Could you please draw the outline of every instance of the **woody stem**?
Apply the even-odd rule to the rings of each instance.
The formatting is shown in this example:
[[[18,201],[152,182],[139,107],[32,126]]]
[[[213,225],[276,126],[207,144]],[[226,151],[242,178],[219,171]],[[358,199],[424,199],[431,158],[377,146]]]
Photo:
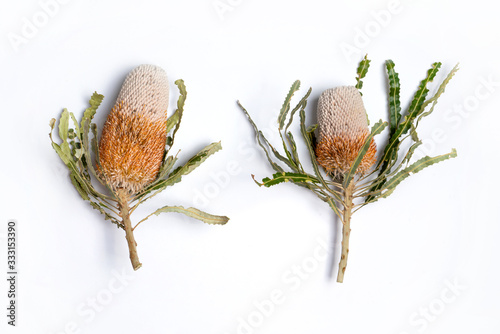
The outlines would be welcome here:
[[[342,248],[341,256],[337,278],[337,282],[342,283],[344,278],[345,271],[347,266],[347,262],[349,250],[350,225],[351,215],[352,215],[353,201],[352,203],[353,198],[354,182],[351,182],[348,187],[344,191],[344,209],[343,211]]]
[[[120,211],[122,219],[123,224],[125,228],[126,238],[129,250],[131,262],[134,270],[138,270],[142,265],[139,260],[137,250],[137,244],[134,237],[132,225],[130,218],[130,210],[128,202],[128,197],[121,192],[118,193]]]

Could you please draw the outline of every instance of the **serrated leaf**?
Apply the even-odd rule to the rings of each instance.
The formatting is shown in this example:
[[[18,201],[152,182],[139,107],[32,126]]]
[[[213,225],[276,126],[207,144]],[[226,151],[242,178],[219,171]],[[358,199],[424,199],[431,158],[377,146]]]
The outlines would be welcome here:
[[[456,64],[455,66],[449,73],[443,81],[436,92],[433,96],[433,97],[427,100],[422,106],[422,111],[419,115],[418,119],[415,123],[415,128],[417,127],[421,119],[431,114],[433,111],[437,103],[439,98],[445,91],[446,87],[456,73],[459,69],[459,64]],[[432,105],[429,111],[425,112],[423,112],[427,106],[432,103]]]
[[[92,161],[91,154],[91,146],[92,144],[89,140],[89,134],[91,126],[91,122],[95,114],[98,107],[102,101],[103,95],[98,94],[94,93],[92,97],[89,101],[90,107],[85,111],[81,126],[81,134],[82,136],[81,143],[83,151],[83,155],[85,159],[84,163],[84,167],[98,180],[102,183],[100,177],[94,168]],[[98,153],[98,147],[96,142],[94,149]],[[94,136],[97,134],[94,132]],[[84,115],[87,114],[87,116]]]
[[[384,121],[380,120],[372,126],[371,133],[367,137],[364,144],[360,150],[349,171],[344,176],[343,186],[346,190],[355,174],[358,167],[369,148],[372,140],[374,136],[382,132],[387,126],[387,122],[382,122]]]
[[[420,140],[418,136],[418,134],[416,130],[416,126],[412,125],[411,128],[410,132],[411,136],[411,139],[415,142],[419,142]]]
[[[68,109],[64,108],[59,120],[59,136],[63,142],[66,142],[68,138],[69,115]]]
[[[174,143],[175,136],[179,128],[181,123],[184,110],[184,105],[187,98],[187,92],[186,87],[182,79],[175,80],[175,83],[179,90],[179,97],[177,103],[177,109],[171,117],[167,121],[167,129],[169,126],[174,129],[172,135],[168,137],[166,145],[172,147]],[[167,133],[172,129],[170,128]],[[168,152],[170,150],[167,150],[167,154]],[[170,120],[170,125],[169,123]]]
[[[257,183],[261,186],[269,187],[280,183],[287,182],[305,182],[318,183],[318,179],[312,178],[308,174],[293,173],[286,172],[282,173],[277,173],[273,174],[272,179],[267,177],[262,180],[262,183]]]
[[[334,199],[335,198],[329,197],[327,201],[327,202],[332,209],[339,218],[342,219],[343,217],[343,216],[340,211],[340,210],[337,205]]]
[[[296,80],[292,85],[287,95],[280,111],[280,113],[278,117],[279,130],[282,130],[287,116],[287,114],[290,109],[290,103],[293,96],[296,91],[300,89],[300,81]]]
[[[176,110],[173,115],[168,118],[167,123],[167,129],[166,131],[168,134],[179,121],[180,117],[180,113],[179,110]]]
[[[291,124],[292,124],[295,113],[302,108],[305,108],[307,105],[307,100],[310,95],[312,91],[312,88],[309,88],[305,95],[302,98],[297,104],[291,112],[290,115],[289,120],[286,127],[285,128],[285,132],[288,132],[288,129]]]
[[[377,166],[379,170],[379,177],[391,171],[390,170],[389,166],[391,166],[398,156],[398,148],[401,142],[400,140],[403,135],[406,134],[411,127],[415,118],[421,112],[426,97],[429,90],[427,88],[427,84],[433,80],[439,70],[441,63],[435,62],[427,72],[426,77],[421,82],[404,119],[398,126],[395,132],[391,134],[388,143],[384,149],[384,153]],[[379,169],[380,165],[383,167]]]
[[[69,115],[68,110],[65,108],[62,113],[59,120],[59,124],[58,128],[59,132],[59,137],[61,138],[62,142],[60,145],[61,150],[68,156],[71,156],[71,150],[68,142],[67,141],[68,137]]]
[[[53,142],[52,141],[52,146],[53,148],[56,152],[65,165],[67,165],[71,169],[70,164],[74,162],[69,154],[66,154],[57,143]]]
[[[272,148],[273,152],[276,156],[277,152],[270,144],[254,122],[249,114],[239,101],[237,101],[238,106],[239,106],[246,116],[253,127],[257,143],[262,148],[265,153],[266,157],[268,161],[272,167],[276,172],[284,172],[283,168],[273,161],[270,156],[269,152],[263,143],[262,144],[261,137],[267,145]],[[283,157],[284,161],[285,160],[287,159]],[[278,156],[280,156],[279,154],[278,152]]]
[[[296,148],[296,144],[293,137],[292,133],[288,131],[288,129],[293,121],[293,117],[298,110],[303,109],[307,106],[307,100],[312,90],[310,87],[306,93],[299,102],[290,113],[289,120],[284,130],[285,138],[283,138],[283,134],[280,130],[279,133],[283,143],[283,147],[287,157],[286,161],[277,156],[277,158],[281,160],[287,164],[291,169],[297,172],[304,171],[300,161]],[[273,150],[273,153],[277,154]]]
[[[170,172],[174,165],[177,160],[177,158],[175,158],[172,156],[168,156],[165,160],[162,165],[159,173],[158,176],[159,179],[162,179]]]
[[[282,133],[280,131],[280,137],[282,141],[283,149],[285,151],[286,157],[281,158],[281,154],[279,154],[270,144],[270,148],[274,151],[276,157],[286,163],[292,170],[297,171],[298,171],[298,167],[291,154],[288,148],[285,140],[283,137]]]
[[[76,118],[72,112],[70,112],[70,116],[73,122],[74,128],[75,134],[76,132],[76,136],[80,141],[81,137],[81,132],[79,124]]]
[[[79,182],[77,180],[73,172],[72,174],[71,172],[70,177],[71,181],[73,185],[78,192],[84,200],[86,200],[90,201],[90,199],[87,193],[83,188]]]
[[[70,172],[70,176],[71,174],[77,180],[79,184],[86,193],[92,193],[92,189],[89,186],[87,182],[78,169],[75,162],[71,156],[72,155],[68,155],[64,152],[63,151],[59,145],[54,142],[52,142],[52,146],[61,159],[68,168]]]
[[[186,175],[190,173],[199,166],[210,156],[216,152],[222,149],[221,142],[215,142],[208,145],[188,160],[188,162],[182,166],[177,168],[173,173],[174,174],[182,175],[182,176]]]
[[[316,155],[314,150],[313,141],[313,136],[314,132],[308,132],[308,129],[305,124],[306,122],[305,109],[302,107],[299,113],[300,117],[300,125],[301,133],[306,144],[307,150],[308,148],[311,163],[313,167],[314,172],[318,180],[322,185],[324,190],[328,191],[329,195],[334,197],[337,200],[341,200],[338,194],[330,189],[329,185],[324,179],[316,160]]]
[[[124,229],[124,228],[123,224],[118,221],[118,220],[103,209],[97,202],[91,201],[90,200],[90,205],[99,212],[104,215],[105,219],[105,220],[109,220],[113,223],[117,225],[117,227]]]
[[[177,168],[169,175],[167,179],[162,180],[150,188],[148,188],[148,192],[155,190],[161,191],[165,188],[181,181],[182,177],[190,173],[200,165],[210,156],[221,149],[222,147],[220,142],[216,142],[207,146],[195,155],[188,160],[184,165]]]
[[[419,141],[416,142],[410,146],[407,153],[401,163],[402,164],[400,165],[409,163],[415,151],[422,143],[423,142]]]
[[[368,71],[370,64],[370,59],[369,61],[366,54],[365,56],[360,62],[357,69],[357,74],[356,81],[357,83],[355,87],[357,88],[361,95],[362,95],[361,91],[360,91],[363,85],[362,79],[365,77]]]
[[[454,149],[449,153],[433,157],[426,156],[420,159],[411,165],[405,168],[399,172],[393,177],[387,181],[384,187],[387,192],[381,194],[381,197],[386,197],[390,195],[394,190],[401,182],[412,174],[416,174],[423,169],[434,164],[457,156],[457,151]]]
[[[413,121],[418,114],[423,110],[423,106],[427,95],[429,91],[427,87],[428,83],[432,82],[435,77],[441,66],[441,62],[435,62],[429,70],[428,70],[426,78],[422,80],[417,91],[414,96],[410,106],[407,114],[403,122],[399,126],[395,134],[398,138],[409,130]]]
[[[399,124],[401,118],[400,95],[400,84],[399,77],[398,73],[394,69],[395,65],[392,60],[387,60],[386,63],[387,72],[389,83],[389,104],[390,126],[390,134],[392,135],[396,130]]]
[[[89,105],[90,105],[84,112],[81,123],[84,124],[84,123],[87,119],[90,123],[94,116],[97,110],[104,98],[104,96],[95,92],[94,92],[89,101]]]
[[[291,132],[288,132],[287,135],[288,140],[290,145],[291,153],[296,166],[301,170],[303,169],[300,162],[300,158],[298,153],[297,150],[297,146],[294,138]]]
[[[181,206],[165,206],[155,211],[152,215],[158,215],[162,213],[174,212],[181,213],[192,218],[194,218],[204,222],[208,224],[215,225],[222,225],[226,224],[229,220],[229,218],[225,216],[212,215],[192,207],[188,208],[187,209]]]

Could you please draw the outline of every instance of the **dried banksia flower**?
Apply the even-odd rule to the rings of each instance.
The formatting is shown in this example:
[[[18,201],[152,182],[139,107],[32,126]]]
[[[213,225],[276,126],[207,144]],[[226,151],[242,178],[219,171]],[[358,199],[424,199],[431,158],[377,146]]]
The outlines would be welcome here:
[[[141,65],[129,73],[124,82],[116,102],[104,125],[99,145],[99,160],[103,177],[112,190],[116,192],[120,190],[129,195],[135,194],[156,179],[163,159],[167,134],[166,130],[169,87],[165,71],[159,67],[151,65]]]
[[[169,90],[167,76],[161,68],[151,65],[141,65],[133,70],[126,78],[115,104],[104,125],[99,145],[97,145],[97,127],[91,121],[104,97],[94,92],[89,102],[90,106],[85,112],[80,123],[77,122],[75,116],[64,109],[59,121],[59,133],[62,143],[57,145],[52,139],[52,130],[50,134],[53,147],[70,171],[70,179],[83,199],[89,201],[93,208],[99,211],[120,228],[124,229],[133,268],[137,270],[142,266],[137,254],[137,245],[133,232],[138,225],[153,215],[158,215],[165,212],[178,212],[210,224],[225,224],[230,218],[209,214],[194,208],[185,208],[181,206],[165,206],[158,209],[132,226],[131,215],[141,203],[156,195],[169,186],[181,181],[182,176],[187,175],[214,153],[221,149],[220,141],[207,146],[181,166],[174,168],[178,156],[168,154],[174,142],[175,134],[179,128],[182,117],[187,92],[183,81],[179,79],[175,82],[180,92],[178,108],[172,116],[167,117]],[[94,188],[91,176],[107,187],[110,193],[101,193]],[[50,123],[51,129],[55,127],[56,120],[52,119]],[[75,128],[68,126],[70,117]],[[93,139],[88,138],[90,129],[93,134]],[[96,165],[92,164],[94,152]]]
[[[400,86],[398,74],[394,70],[394,64],[390,59],[386,63],[389,85],[389,122],[378,121],[369,131],[365,108],[359,91],[362,87],[362,79],[366,75],[370,61],[365,57],[360,63],[357,73],[356,86],[344,86],[326,90],[321,95],[318,102],[318,124],[306,126],[305,110],[311,88],[292,110],[290,103],[294,94],[301,87],[298,80],[292,85],[278,116],[278,129],[285,154],[281,154],[264,136],[250,117],[247,111],[239,104],[254,128],[257,141],[266,154],[267,159],[276,173],[260,182],[255,181],[258,185],[268,187],[284,182],[292,182],[315,193],[321,200],[327,203],[337,216],[342,224],[342,245],[340,261],[338,268],[337,281],[343,282],[349,252],[350,224],[352,214],[364,206],[390,195],[402,180],[430,165],[457,156],[454,149],[449,153],[433,157],[426,156],[410,164],[413,153],[421,143],[416,131],[419,121],[432,112],[438,99],[459,67],[454,67],[431,98],[427,98],[428,90],[427,85],[432,81],[442,63],[434,63],[424,79],[420,84],[406,113],[401,112],[399,97]],[[300,116],[300,130],[305,143],[314,172],[309,174],[302,165],[303,157],[299,156],[296,139],[289,129],[297,112]],[[380,150],[381,156],[377,163],[377,151],[373,137],[381,132],[389,125],[389,136],[386,146]],[[408,139],[412,141],[406,152],[400,148],[402,142]],[[318,139],[316,142],[314,133],[318,128]],[[320,166],[324,168],[326,174],[322,173]],[[429,111],[423,111],[430,105]]]
[[[367,124],[367,120],[366,113],[361,96],[357,88],[352,86],[343,86],[324,91],[319,98],[317,115],[319,134],[318,143],[315,150],[317,162],[329,173],[337,177],[341,176],[349,171],[370,133]],[[376,145],[372,138],[368,150],[364,156],[356,172],[362,174],[366,173],[376,163]]]

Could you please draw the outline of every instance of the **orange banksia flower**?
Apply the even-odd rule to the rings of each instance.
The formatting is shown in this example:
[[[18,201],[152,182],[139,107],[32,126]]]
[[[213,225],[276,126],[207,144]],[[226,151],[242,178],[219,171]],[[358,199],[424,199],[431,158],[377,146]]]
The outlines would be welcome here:
[[[315,149],[316,157],[318,164],[325,168],[326,171],[334,176],[341,176],[348,172],[362,147],[370,134],[367,124],[367,120],[366,113],[361,96],[357,88],[352,86],[343,86],[324,91],[319,98],[317,113],[319,134],[318,143]],[[376,145],[373,139],[372,139],[368,150],[362,160],[356,172],[360,174],[366,173],[376,162]]]
[[[215,142],[208,145],[192,157],[183,165],[175,167],[178,155],[168,155],[174,143],[175,135],[181,123],[187,92],[184,81],[180,79],[175,82],[180,94],[177,103],[177,110],[167,118],[167,109],[169,102],[169,85],[165,70],[153,65],[140,65],[127,75],[114,106],[108,116],[103,128],[99,144],[97,144],[97,127],[92,121],[104,96],[94,92],[89,102],[90,106],[85,111],[79,124],[75,115],[64,109],[59,120],[58,130],[61,144],[54,142],[51,131],[50,135],[52,146],[69,170],[71,182],[84,200],[89,201],[92,207],[100,212],[109,220],[125,231],[125,237],[128,245],[130,258],[134,271],[142,266],[138,256],[134,230],[143,222],[156,214],[172,212],[181,213],[209,224],[224,224],[228,222],[229,217],[212,215],[197,209],[169,205],[161,207],[133,225],[131,216],[138,206],[167,188],[181,181],[182,177],[190,173],[199,166],[210,156],[222,148],[220,142]],[[94,187],[93,178],[106,186],[108,191],[102,193]],[[53,119],[49,123],[52,131],[57,120]]]
[[[99,161],[102,168],[102,175],[112,190],[117,191],[122,188],[130,195],[135,194],[157,177],[163,158],[166,140],[167,113],[169,89],[166,73],[159,67],[151,65],[141,65],[128,74],[125,80],[115,104],[104,125],[99,146]]]

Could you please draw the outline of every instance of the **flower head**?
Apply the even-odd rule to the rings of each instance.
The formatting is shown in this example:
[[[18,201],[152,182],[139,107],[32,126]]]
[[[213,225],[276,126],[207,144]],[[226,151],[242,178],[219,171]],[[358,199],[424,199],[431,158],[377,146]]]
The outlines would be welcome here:
[[[319,136],[315,151],[318,164],[325,168],[326,171],[336,177],[344,174],[348,172],[370,133],[367,124],[367,120],[366,113],[361,96],[357,88],[352,86],[343,86],[324,91],[319,98],[317,115],[319,127]],[[376,147],[375,143],[372,139],[368,150],[362,160],[356,172],[360,174],[366,173],[376,162]]]
[[[154,65],[139,65],[127,75],[115,104],[104,125],[99,145],[99,170],[112,190],[134,194],[156,179],[163,159],[166,141],[167,112],[169,93],[168,79],[164,70]]]

